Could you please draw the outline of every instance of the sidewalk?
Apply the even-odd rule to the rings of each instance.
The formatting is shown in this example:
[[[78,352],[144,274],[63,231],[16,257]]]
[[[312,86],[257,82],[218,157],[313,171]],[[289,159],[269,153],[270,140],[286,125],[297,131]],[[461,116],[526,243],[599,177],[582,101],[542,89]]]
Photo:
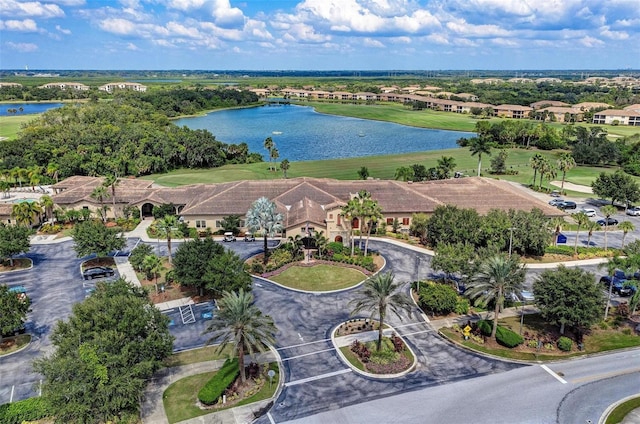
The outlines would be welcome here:
[[[470,322],[476,322],[486,317],[486,311],[481,315],[477,313],[470,315],[465,315],[451,318],[447,318],[435,320],[429,320],[427,316],[427,322],[436,330],[445,327],[450,327],[455,324],[462,326]],[[500,313],[499,318],[512,317],[519,317],[523,311],[525,315],[534,314],[540,311],[532,305],[526,305],[523,307],[516,307],[506,308]],[[493,311],[490,311],[490,317],[493,318]]]

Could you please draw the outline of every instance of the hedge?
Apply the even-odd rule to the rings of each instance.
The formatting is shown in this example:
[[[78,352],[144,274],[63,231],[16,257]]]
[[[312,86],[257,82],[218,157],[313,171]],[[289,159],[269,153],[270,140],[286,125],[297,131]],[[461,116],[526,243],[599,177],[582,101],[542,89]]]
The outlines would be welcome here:
[[[481,334],[485,336],[490,336],[492,331],[493,322],[490,320],[481,320],[476,323]]]
[[[571,351],[572,345],[572,341],[569,337],[562,336],[557,340],[557,345],[559,349],[566,352]]]
[[[205,385],[198,393],[198,398],[204,405],[211,405],[215,404],[225,391],[236,379],[239,375],[239,371],[238,358],[230,360],[228,358],[220,369]]]
[[[516,347],[524,342],[524,338],[518,334],[507,328],[498,325],[496,333],[496,341],[501,344],[509,348]]]
[[[51,413],[49,405],[41,396],[24,400],[6,404],[0,405],[0,423],[7,424],[20,424],[26,421],[32,421],[42,419],[50,416]]]

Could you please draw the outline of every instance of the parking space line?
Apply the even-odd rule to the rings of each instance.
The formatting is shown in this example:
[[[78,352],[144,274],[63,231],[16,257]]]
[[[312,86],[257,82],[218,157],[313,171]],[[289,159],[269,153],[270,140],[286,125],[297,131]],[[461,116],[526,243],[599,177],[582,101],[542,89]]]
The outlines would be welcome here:
[[[315,376],[289,382],[284,384],[285,387],[288,387],[297,385],[326,378],[328,378],[347,373],[352,372],[351,368],[347,368],[341,370]]]
[[[330,341],[332,339],[328,338],[326,339],[322,339],[315,341],[297,344],[283,347],[278,348],[275,350],[284,350],[299,347],[313,344]]]
[[[328,348],[330,349],[319,350],[321,351],[316,351],[308,353],[290,357],[282,358],[282,361],[287,361],[299,358],[313,355],[317,354],[332,351],[336,349],[334,348]]]
[[[541,365],[541,368],[558,380],[560,382],[563,384],[567,384],[567,381],[565,380],[556,373],[549,368],[545,365]]]

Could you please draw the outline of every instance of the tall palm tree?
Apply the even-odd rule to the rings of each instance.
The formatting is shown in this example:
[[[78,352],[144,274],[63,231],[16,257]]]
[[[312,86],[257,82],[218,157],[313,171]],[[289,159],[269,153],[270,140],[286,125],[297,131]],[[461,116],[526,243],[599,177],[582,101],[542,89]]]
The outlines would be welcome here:
[[[269,170],[271,170],[271,154],[273,147],[274,149],[275,144],[272,138],[271,137],[267,137],[264,141],[263,145],[266,150],[268,151],[269,161]]]
[[[214,316],[205,332],[213,334],[207,343],[215,342],[219,343],[217,350],[219,352],[223,350],[227,344],[231,343],[233,355],[237,355],[241,381],[245,383],[246,379],[244,368],[244,358],[245,354],[253,355],[256,351],[262,352],[268,349],[268,344],[274,344],[277,330],[271,317],[264,315],[253,303],[253,294],[240,289],[238,293],[225,291],[221,299],[217,301],[219,309]]]
[[[562,230],[563,225],[567,224],[563,217],[556,217],[551,220],[551,224],[554,229],[554,241],[553,239],[554,246],[557,246],[557,239]]]
[[[495,301],[493,326],[491,334],[492,339],[496,335],[499,312],[502,310],[506,296],[520,292],[522,289],[525,276],[525,270],[517,255],[513,255],[510,257],[500,254],[486,259],[480,266],[478,273],[473,276],[465,294],[474,299],[478,299],[487,305],[491,300]]]
[[[288,159],[285,159],[281,161],[280,165],[280,169],[282,170],[284,178],[287,179],[287,173],[290,168],[290,163]]]
[[[412,168],[410,167],[409,167],[402,166],[397,168],[394,175],[394,179],[396,180],[409,181],[413,180],[414,176],[414,172]]]
[[[542,188],[543,178],[547,175],[550,170],[552,166],[552,165],[548,159],[543,157],[540,162],[539,167],[540,178],[538,188],[540,191]]]
[[[24,202],[17,203],[12,206],[12,210],[11,215],[19,223],[28,227],[31,227],[35,221],[35,218],[42,213],[42,209],[38,202],[22,201]]]
[[[631,269],[631,263],[627,259],[617,256],[612,257],[605,263],[600,264],[600,268],[606,268],[607,274],[610,278],[610,282],[604,316],[604,320],[606,320],[608,316],[612,294],[613,288],[613,282],[616,270],[622,270],[626,273]]]
[[[35,191],[35,186],[40,184],[40,183],[42,179],[42,168],[39,166],[35,165],[33,166],[28,168],[27,171],[27,176],[29,180],[29,182],[32,188],[32,191]]]
[[[268,263],[268,242],[267,237],[272,237],[283,230],[282,222],[284,218],[282,214],[277,212],[276,208],[276,204],[265,197],[262,197],[253,202],[246,215],[246,223],[247,227],[251,233],[263,236],[264,246],[264,264]]]
[[[353,234],[354,226],[353,224],[354,218],[358,217],[359,203],[356,198],[353,198],[348,201],[346,205],[342,207],[341,212],[343,219],[344,223],[349,227],[349,242],[351,246],[351,256],[355,255],[354,254],[354,246],[355,246]]]
[[[478,156],[478,167],[477,176],[480,176],[481,172],[481,158],[483,154],[491,155],[491,147],[489,143],[490,140],[486,137],[480,136],[482,137],[472,138],[469,147],[472,156]]]
[[[274,165],[273,166],[273,170],[275,173],[276,169],[276,164],[277,160],[279,157],[279,152],[277,148],[277,147],[274,146],[271,150],[270,153],[270,161],[273,161]]]
[[[115,217],[117,217],[116,210],[116,187],[120,182],[116,174],[111,174],[106,176],[104,180],[102,185],[106,188],[110,189],[110,196],[112,200],[112,209]]]
[[[590,220],[589,219],[587,215],[583,212],[573,213],[572,216],[577,223],[576,236],[574,250],[574,254],[577,255],[577,250],[578,244],[579,234],[581,227],[585,227]]]
[[[172,262],[172,248],[171,244],[172,236],[176,234],[178,223],[178,218],[174,215],[165,215],[164,218],[157,220],[155,224],[155,227],[158,232],[167,239],[168,259],[170,265]]]
[[[45,218],[48,220],[52,217],[53,213],[53,209],[55,205],[53,200],[50,196],[46,195],[41,196],[39,203],[44,210],[45,216]]]
[[[367,279],[358,293],[356,298],[349,302],[349,306],[353,308],[351,314],[353,316],[359,313],[363,310],[367,310],[371,311],[371,318],[378,317],[379,324],[376,350],[380,351],[382,345],[383,329],[388,310],[392,312],[402,321],[401,310],[406,312],[411,316],[412,303],[408,296],[399,292],[400,285],[393,282],[395,276],[390,272],[386,273],[379,273]]]
[[[604,206],[600,209],[602,213],[605,217],[604,234],[604,249],[606,252],[608,245],[608,243],[607,236],[609,224],[609,219],[613,214],[617,213],[617,209],[615,206],[609,205],[605,205],[607,206]]]
[[[618,225],[618,229],[623,231],[622,245],[621,248],[624,249],[625,241],[625,239],[628,233],[634,231],[636,227],[635,226],[632,222],[628,221],[623,221]]]
[[[100,210],[99,208],[101,219],[102,217],[103,222],[106,222],[106,209],[104,204],[104,200],[107,195],[106,188],[102,185],[95,187],[90,195],[90,197],[99,201],[100,205]]]
[[[144,257],[142,264],[142,269],[146,274],[147,278],[154,278],[154,284],[157,295],[158,292],[158,286],[157,281],[158,277],[163,270],[165,270],[161,258],[155,255],[148,255]]]
[[[382,210],[377,201],[370,200],[367,209],[367,220],[368,218],[367,227],[367,235],[365,243],[364,256],[367,256],[370,237],[371,232],[374,226],[376,226],[377,222],[383,218]]]
[[[557,162],[558,168],[562,173],[561,188],[561,192],[563,191],[565,179],[567,171],[568,171],[575,167],[576,165],[575,159],[573,157],[570,153],[563,153],[560,157]]]
[[[555,166],[553,164],[549,163],[544,170],[543,176],[547,178],[548,182],[547,189],[548,191],[550,188],[550,184],[551,180],[555,178],[557,175],[557,170]]]
[[[447,179],[451,177],[451,173],[456,166],[456,163],[453,157],[442,156],[441,158],[437,160],[437,167],[441,172],[442,178]]]
[[[600,228],[599,224],[596,222],[589,220],[586,225],[585,229],[588,230],[588,234],[587,247],[591,246],[591,237],[593,236],[593,232],[598,229]]]
[[[359,219],[359,245],[361,245],[362,241],[364,225],[369,214],[370,209],[371,205],[371,193],[366,190],[360,190],[358,193],[356,198],[358,202],[357,215]]]

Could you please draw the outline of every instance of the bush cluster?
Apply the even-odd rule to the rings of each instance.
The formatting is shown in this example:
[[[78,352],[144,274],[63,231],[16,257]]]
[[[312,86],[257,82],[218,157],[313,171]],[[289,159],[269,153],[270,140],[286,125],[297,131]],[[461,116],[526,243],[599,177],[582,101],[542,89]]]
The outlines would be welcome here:
[[[557,345],[560,350],[567,352],[571,350],[572,348],[572,340],[567,337],[563,336],[558,339]]]
[[[428,282],[420,286],[419,299],[419,304],[420,308],[429,313],[446,315],[454,311],[458,304],[458,293],[449,285]]]
[[[517,333],[507,328],[498,325],[496,333],[496,338],[497,342],[506,347],[511,348],[518,346],[524,342],[524,338]]]
[[[62,231],[62,225],[58,224],[44,223],[41,227],[39,231],[42,233],[47,234],[56,234]]]
[[[619,249],[615,249],[609,248],[607,251],[602,248],[579,246],[577,250],[579,259],[585,259],[601,257],[610,257],[623,254],[623,252]],[[570,256],[574,256],[575,250],[574,246],[557,245],[559,246],[548,246],[544,249],[546,254],[554,254]]]
[[[238,362],[237,357],[232,360],[227,359],[220,369],[205,385],[198,393],[198,397],[199,401],[206,405],[211,405],[215,404],[229,386],[232,385],[239,375]]]
[[[34,421],[48,417],[51,414],[49,405],[43,397],[36,397],[16,402],[0,405],[0,423],[7,424],[20,424],[26,421]]]
[[[369,362],[371,356],[371,352],[367,347],[366,345],[357,340],[355,340],[352,344],[350,348],[351,351],[356,354],[363,363],[365,363]]]

